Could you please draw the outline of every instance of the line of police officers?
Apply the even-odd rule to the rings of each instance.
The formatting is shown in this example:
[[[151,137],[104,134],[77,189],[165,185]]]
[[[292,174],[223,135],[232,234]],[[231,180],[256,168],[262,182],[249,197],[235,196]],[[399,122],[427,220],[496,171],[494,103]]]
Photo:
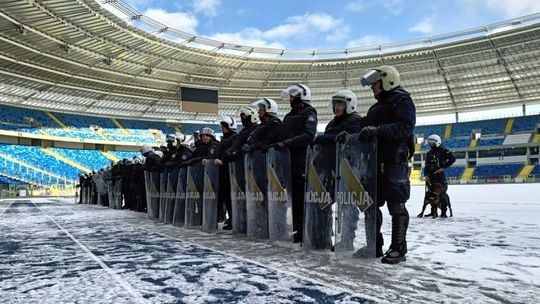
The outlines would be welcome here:
[[[311,89],[303,84],[293,84],[283,91],[281,98],[289,101],[290,110],[281,121],[278,116],[278,104],[270,98],[262,98],[239,110],[243,128],[237,134],[237,122],[231,117],[222,115],[220,122],[224,137],[218,142],[213,129],[204,126],[197,135],[192,150],[184,134],[168,135],[164,146],[158,151],[147,145],[141,146],[141,152],[145,158],[144,164],[124,162],[111,169],[113,178],[119,174],[126,179],[125,195],[127,207],[142,212],[146,207],[139,199],[144,200],[145,195],[133,195],[145,190],[142,170],[155,171],[176,166],[186,166],[194,162],[212,161],[219,166],[225,166],[229,163],[243,158],[244,154],[257,150],[267,150],[271,147],[279,150],[286,149],[290,151],[291,169],[294,242],[302,242],[304,209],[306,154],[309,146],[315,144],[334,144],[338,141],[345,141],[347,136],[357,136],[359,140],[368,141],[377,137],[377,194],[376,233],[376,254],[385,263],[395,264],[405,260],[407,251],[406,234],[409,218],[405,203],[409,199],[410,189],[408,174],[408,161],[414,152],[413,130],[415,125],[415,108],[409,93],[400,87],[400,77],[397,70],[390,66],[380,66],[365,73],[360,80],[363,87],[370,87],[376,101],[363,118],[357,112],[357,97],[351,90],[340,90],[331,97],[331,104],[335,117],[327,126],[324,134],[317,136],[317,111],[311,104]],[[231,229],[231,200],[228,170],[220,170],[220,179],[218,220],[228,218],[222,229]],[[390,248],[383,254],[383,238],[381,233],[382,215],[380,208],[386,201],[392,219],[392,233]]]

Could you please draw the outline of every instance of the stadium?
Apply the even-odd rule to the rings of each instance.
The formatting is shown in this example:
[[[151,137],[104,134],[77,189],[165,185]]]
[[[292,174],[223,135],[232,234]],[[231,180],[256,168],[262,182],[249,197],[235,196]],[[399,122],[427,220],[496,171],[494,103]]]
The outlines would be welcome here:
[[[9,302],[92,302],[96,303],[171,302],[201,303],[212,302],[367,302],[507,302],[532,303],[540,288],[538,246],[522,243],[539,241],[534,232],[539,226],[533,216],[538,210],[536,183],[540,182],[540,13],[467,30],[408,41],[344,49],[296,50],[255,47],[223,42],[187,33],[145,16],[124,1],[103,1],[117,13],[113,14],[95,0],[60,1],[4,1],[0,6],[0,184],[2,236],[0,242],[3,286],[0,295]],[[279,102],[279,117],[284,117],[290,106],[279,98],[282,89],[299,82],[311,87],[313,107],[317,108],[320,132],[334,116],[328,100],[337,90],[350,89],[358,95],[358,112],[363,116],[374,102],[370,91],[361,88],[360,77],[366,70],[381,65],[392,65],[400,71],[403,87],[411,91],[419,121],[414,129],[415,153],[411,161],[410,183],[422,186],[428,135],[439,134],[457,160],[446,172],[450,186],[474,189],[467,195],[456,194],[455,210],[477,191],[517,206],[522,218],[505,209],[485,223],[455,219],[473,234],[489,234],[479,241],[453,226],[442,233],[459,244],[442,242],[452,251],[490,244],[512,227],[520,231],[518,247],[508,240],[499,244],[509,252],[493,257],[487,254],[486,268],[477,269],[477,277],[468,277],[475,265],[451,268],[444,274],[432,275],[440,270],[434,263],[421,270],[419,265],[437,260],[435,256],[419,259],[401,272],[365,261],[350,270],[350,262],[336,262],[322,254],[309,254],[297,248],[281,249],[270,244],[240,239],[253,249],[237,253],[234,236],[204,233],[151,222],[145,215],[88,205],[72,205],[79,197],[79,175],[104,168],[120,160],[140,155],[141,144],[159,147],[168,134],[181,133],[191,135],[207,125],[220,134],[217,113],[239,118],[238,109],[266,96]],[[439,236],[436,231],[423,236],[432,241],[417,251],[417,257],[436,252]],[[170,279],[181,273],[187,260],[195,269],[190,280]],[[480,194],[472,211],[462,207],[464,213],[481,214],[487,210]],[[377,293],[384,287],[382,275],[366,278],[372,272],[394,276],[383,296]],[[229,263],[232,273],[227,282],[220,281],[220,263]],[[36,270],[41,273],[25,284],[16,276]],[[490,118],[476,119],[467,113],[485,111],[497,113]],[[408,286],[397,287],[399,282],[415,275],[415,270],[423,273]],[[217,92],[217,99],[209,102],[197,94],[201,91]],[[153,248],[160,254],[146,261],[142,252]],[[410,232],[433,230],[425,220]],[[32,261],[33,268],[13,256],[17,252]],[[34,244],[34,251],[23,251],[25,241]],[[53,266],[42,262],[51,258],[47,252],[54,252]],[[39,236],[48,229],[58,230],[55,235]],[[130,243],[131,248],[123,248],[120,239]],[[408,242],[423,243],[418,235]],[[210,273],[203,281],[192,278]],[[165,39],[155,33],[166,34],[175,39]],[[197,111],[202,107],[212,107],[213,111]],[[509,222],[491,223],[503,220],[510,212]],[[23,197],[37,197],[33,200],[19,201]],[[50,245],[40,248],[38,244],[50,241]],[[162,263],[154,270],[151,261]],[[442,254],[443,258],[454,259],[454,255]],[[17,284],[26,285],[26,290],[17,289]],[[83,271],[95,267],[102,272]],[[413,193],[410,200],[423,198]],[[303,263],[292,257],[301,255]],[[336,268],[343,276],[334,276]],[[143,235],[147,243],[136,238]],[[512,107],[512,114],[503,114]],[[132,259],[129,265],[121,260]]]

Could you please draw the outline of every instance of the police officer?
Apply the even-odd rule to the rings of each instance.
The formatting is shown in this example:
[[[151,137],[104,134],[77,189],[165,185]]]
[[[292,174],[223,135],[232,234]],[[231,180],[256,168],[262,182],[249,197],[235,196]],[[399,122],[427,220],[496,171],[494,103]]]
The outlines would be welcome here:
[[[284,117],[283,124],[283,135],[286,139],[273,145],[277,149],[282,149],[287,148],[290,150],[291,162],[291,184],[293,211],[293,219],[294,241],[298,243],[302,242],[303,232],[305,184],[306,158],[307,148],[313,141],[317,133],[317,112],[311,105],[311,92],[309,87],[303,84],[296,84],[290,86],[283,91],[281,95],[282,99],[289,101],[291,109],[289,113]]]
[[[144,167],[141,160],[138,156],[134,156],[132,162],[133,162],[132,177],[130,185],[130,190],[133,191],[135,199],[135,211],[140,212],[145,212],[147,204],[146,201],[146,191],[144,173]]]
[[[392,217],[392,237],[390,246],[381,260],[383,263],[394,264],[404,261],[407,250],[406,233],[409,221],[409,215],[405,205],[410,195],[410,183],[408,177],[408,160],[414,153],[413,131],[416,120],[416,110],[409,93],[401,88],[400,75],[394,67],[384,65],[368,71],[361,77],[361,84],[365,87],[370,86],[374,96],[377,102],[369,108],[367,115],[362,118],[360,131],[358,135],[360,140],[368,140],[373,137],[377,137],[377,205],[376,230],[376,254],[379,258],[382,254],[383,238],[380,230],[382,223],[382,215],[380,207],[387,203],[389,212]]]
[[[427,152],[425,161],[424,174],[427,188],[429,188],[434,184],[438,183],[444,186],[444,190],[439,194],[439,198],[441,205],[441,218],[447,218],[446,211],[450,204],[449,197],[447,193],[448,185],[445,173],[445,169],[454,164],[456,160],[451,151],[443,147],[441,137],[435,134],[433,134],[428,137],[427,142],[431,149]]]
[[[229,175],[228,162],[222,160],[226,150],[231,147],[233,142],[232,140],[238,133],[236,132],[237,128],[237,124],[233,117],[226,115],[220,115],[220,124],[223,134],[223,136],[218,146],[217,150],[212,156],[214,159],[214,164],[220,167],[219,172],[218,207],[218,222],[225,220],[225,210],[228,214],[228,218],[225,222],[223,229],[228,230],[232,229],[232,221],[231,223],[232,213],[230,179]]]
[[[254,150],[263,150],[268,149],[269,145],[279,142],[282,136],[280,130],[282,126],[282,122],[278,117],[278,105],[273,99],[263,98],[252,103],[250,107],[256,109],[261,123],[256,127],[248,138],[246,143],[242,147],[242,152],[248,152]]]
[[[171,156],[170,160],[166,162],[165,166],[170,168],[174,167],[181,166],[185,165],[185,162],[189,160],[192,156],[193,151],[191,149],[189,145],[188,139],[186,135],[178,131],[175,135],[176,143],[175,148],[175,152]]]
[[[361,117],[357,111],[357,106],[358,102],[356,94],[349,90],[339,90],[331,97],[330,104],[335,115],[335,116],[326,126],[324,134],[317,137],[314,143],[317,144],[336,144],[336,135],[342,132],[352,133],[356,131],[360,125]]]
[[[190,163],[200,161],[204,166],[204,160],[212,157],[217,151],[217,147],[219,142],[216,139],[215,135],[215,131],[209,127],[202,127],[199,132],[200,139],[200,143],[198,143],[196,148],[193,152],[192,157],[190,160]]]
[[[176,138],[175,134],[168,134],[166,137],[164,150],[163,148],[162,151],[164,155],[161,161],[163,166],[173,158],[173,155],[175,155],[177,150],[176,143]]]
[[[258,117],[258,113],[254,108],[250,107],[241,107],[239,111],[241,122],[243,127],[239,133],[231,139],[231,144],[229,148],[224,152],[220,159],[223,161],[232,162],[237,161],[243,159],[242,147],[247,141],[249,137],[257,127]]]
[[[150,145],[144,144],[140,149],[141,154],[145,157],[144,170],[149,171],[161,171],[161,156],[156,152],[160,152],[158,151],[154,151],[152,147]]]

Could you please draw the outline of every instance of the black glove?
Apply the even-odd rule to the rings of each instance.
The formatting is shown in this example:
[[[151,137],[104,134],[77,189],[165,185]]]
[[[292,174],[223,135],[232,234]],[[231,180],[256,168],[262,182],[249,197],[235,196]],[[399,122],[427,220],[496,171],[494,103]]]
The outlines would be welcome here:
[[[248,144],[244,144],[241,149],[242,149],[243,152],[246,153],[250,152],[252,149],[250,145]]]
[[[272,147],[279,151],[281,151],[285,149],[286,147],[285,148],[285,143],[283,142],[277,142],[279,143],[275,143],[272,145],[270,146]]]
[[[319,144],[317,145],[331,145],[336,143],[336,136],[332,134],[324,134],[326,135],[318,135],[313,143],[313,145]]]
[[[347,138],[347,134],[348,136],[349,134],[347,131],[343,131],[339,133],[336,136],[336,142],[341,143],[345,143]]]
[[[372,126],[369,126],[362,128],[358,135],[360,140],[361,141],[366,142],[375,137],[378,135],[378,127]]]

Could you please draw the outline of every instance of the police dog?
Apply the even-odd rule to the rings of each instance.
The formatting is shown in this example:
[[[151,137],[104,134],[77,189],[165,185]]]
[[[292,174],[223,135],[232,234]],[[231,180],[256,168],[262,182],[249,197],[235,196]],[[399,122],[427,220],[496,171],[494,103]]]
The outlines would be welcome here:
[[[438,218],[438,209],[440,206],[440,195],[444,190],[444,186],[439,183],[429,184],[429,187],[427,187],[427,191],[425,197],[421,213],[416,217],[423,218],[425,210],[428,205],[431,205],[431,214],[432,218]],[[425,216],[429,216],[427,213]]]

